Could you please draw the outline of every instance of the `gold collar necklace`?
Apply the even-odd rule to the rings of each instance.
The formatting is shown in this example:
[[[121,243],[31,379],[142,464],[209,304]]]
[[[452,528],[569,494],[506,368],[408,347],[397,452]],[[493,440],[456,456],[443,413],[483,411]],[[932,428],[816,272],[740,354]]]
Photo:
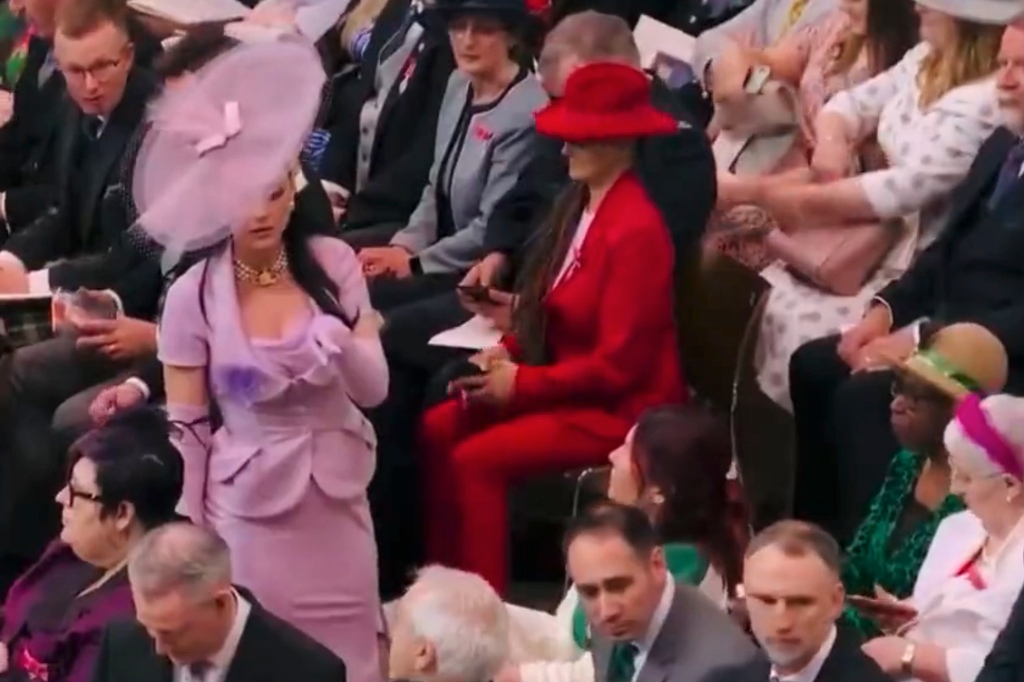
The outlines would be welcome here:
[[[269,287],[280,281],[288,267],[288,259],[286,253],[283,249],[270,266],[263,268],[255,268],[234,257],[233,262],[233,267],[235,278],[240,281],[253,284],[259,287]]]

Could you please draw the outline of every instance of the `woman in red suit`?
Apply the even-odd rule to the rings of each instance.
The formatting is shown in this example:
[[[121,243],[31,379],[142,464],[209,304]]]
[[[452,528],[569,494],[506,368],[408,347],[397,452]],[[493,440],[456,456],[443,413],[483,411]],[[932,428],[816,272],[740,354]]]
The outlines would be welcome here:
[[[654,405],[683,402],[687,395],[682,379],[673,311],[673,248],[666,225],[633,170],[636,139],[675,132],[676,121],[650,106],[649,83],[644,73],[623,64],[601,63],[579,67],[568,79],[564,97],[536,114],[537,131],[564,141],[573,185],[555,206],[521,277],[511,336],[471,359],[482,373],[452,382],[452,398],[426,413],[422,427],[426,477],[428,559],[478,573],[503,591],[507,580],[507,490],[510,484],[537,476],[603,463],[608,453],[619,445],[642,410]]]

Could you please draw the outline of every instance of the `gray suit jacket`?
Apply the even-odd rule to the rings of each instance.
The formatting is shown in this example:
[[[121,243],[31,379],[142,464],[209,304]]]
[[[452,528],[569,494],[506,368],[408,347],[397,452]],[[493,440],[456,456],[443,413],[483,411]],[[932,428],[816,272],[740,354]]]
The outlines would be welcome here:
[[[702,682],[714,671],[722,667],[735,666],[755,660],[761,655],[749,637],[717,606],[695,588],[688,585],[676,584],[674,599],[663,626],[636,678],[636,682]],[[612,642],[594,632],[591,640],[596,682],[606,682]]]
[[[536,142],[533,114],[547,102],[547,97],[536,77],[530,73],[512,86],[500,100],[472,116],[461,150],[452,153],[449,163],[455,163],[449,200],[455,233],[438,240],[438,212],[437,191],[440,168],[468,101],[470,82],[465,74],[455,71],[450,78],[438,118],[433,162],[428,183],[407,226],[396,234],[391,243],[405,247],[418,256],[424,273],[441,273],[467,270],[484,255],[484,233],[495,204],[516,184],[521,172],[535,152]]]

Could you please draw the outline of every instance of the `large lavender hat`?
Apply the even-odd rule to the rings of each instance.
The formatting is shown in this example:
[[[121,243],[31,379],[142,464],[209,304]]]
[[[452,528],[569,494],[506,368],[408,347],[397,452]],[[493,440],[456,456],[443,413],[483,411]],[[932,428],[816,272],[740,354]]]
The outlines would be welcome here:
[[[151,128],[144,138],[135,167],[133,197],[139,211],[138,225],[171,256],[212,246],[242,226],[249,215],[265,201],[299,159],[306,138],[314,124],[326,75],[317,52],[308,42],[295,38],[281,38],[267,41],[239,44],[197,72],[191,81],[167,90],[150,112]]]

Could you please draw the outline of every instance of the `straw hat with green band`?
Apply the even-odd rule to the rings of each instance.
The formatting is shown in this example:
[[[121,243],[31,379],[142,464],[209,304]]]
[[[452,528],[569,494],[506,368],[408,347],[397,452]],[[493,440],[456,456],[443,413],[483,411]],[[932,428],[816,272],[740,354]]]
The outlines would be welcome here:
[[[901,367],[902,371],[932,386],[950,397],[957,398],[976,392],[991,394],[1001,391],[1007,378],[1008,362],[1006,352],[1001,342],[984,327],[971,323],[959,323],[942,328],[929,339],[927,347],[919,351],[906,360]]]

